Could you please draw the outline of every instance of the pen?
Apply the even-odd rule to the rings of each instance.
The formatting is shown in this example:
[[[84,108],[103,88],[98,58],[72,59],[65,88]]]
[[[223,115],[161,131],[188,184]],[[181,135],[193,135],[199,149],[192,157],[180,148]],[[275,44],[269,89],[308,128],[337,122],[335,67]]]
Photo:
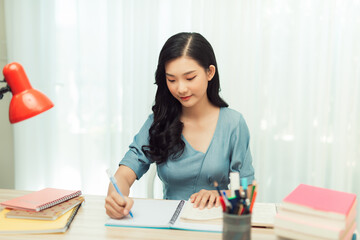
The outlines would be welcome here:
[[[222,191],[223,195],[223,199],[225,203],[226,207],[226,211],[229,213],[230,213],[232,209],[232,205],[231,205],[230,201],[229,201],[225,191],[224,190]]]
[[[219,185],[218,185],[217,181],[214,181],[214,185],[216,188],[218,192],[219,196],[223,196],[222,195],[220,191]]]
[[[226,212],[226,207],[225,202],[222,195],[218,184],[217,181],[214,181],[214,185],[216,188],[218,192],[219,196],[219,200],[223,210],[223,212]]]
[[[124,196],[121,192],[117,185],[116,180],[111,173],[110,169],[107,169],[106,171],[111,182],[116,190],[124,200],[126,204],[126,201]],[[133,218],[133,215],[131,211],[129,211],[130,216]]]
[[[231,197],[229,198],[228,199],[229,203],[230,201],[231,207],[230,212],[228,213],[237,214],[238,209],[237,205],[239,204],[237,204],[238,200],[237,197]]]
[[[245,214],[249,214],[250,212],[250,206],[251,204],[249,198],[248,200],[248,196],[247,192],[248,188],[247,178],[242,178],[241,180],[241,184],[243,188],[245,196],[244,195],[243,203],[244,207],[243,212]]]
[[[226,213],[226,205],[222,196],[220,196],[219,199],[221,205],[224,213],[225,211]]]
[[[248,186],[247,182],[247,178],[241,178],[241,184],[243,188],[245,194],[245,198],[247,198],[247,190]]]

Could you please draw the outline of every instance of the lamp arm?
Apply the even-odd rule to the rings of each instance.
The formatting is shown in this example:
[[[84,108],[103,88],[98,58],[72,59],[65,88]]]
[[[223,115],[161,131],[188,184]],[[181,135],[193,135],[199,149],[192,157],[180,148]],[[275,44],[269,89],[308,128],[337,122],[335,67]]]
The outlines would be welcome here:
[[[4,87],[0,88],[0,101],[2,99],[4,94],[7,92],[11,91],[10,87],[7,85]],[[0,81],[1,82],[7,82],[4,80],[2,81]]]

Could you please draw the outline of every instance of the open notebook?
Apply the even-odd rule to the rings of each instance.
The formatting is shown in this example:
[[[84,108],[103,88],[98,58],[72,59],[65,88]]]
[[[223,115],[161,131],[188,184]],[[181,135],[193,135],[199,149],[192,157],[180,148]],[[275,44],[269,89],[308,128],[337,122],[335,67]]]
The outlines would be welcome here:
[[[183,200],[159,200],[135,199],[132,211],[134,218],[128,216],[120,220],[110,219],[106,222],[105,226],[130,227],[166,229],[176,229],[197,231],[218,232],[222,232],[222,213],[220,208],[207,209],[203,210],[192,208],[191,203]],[[276,213],[276,209],[275,204],[271,204],[273,210],[266,218],[273,220]],[[267,223],[266,226],[272,226],[273,223]],[[261,220],[265,219],[264,216]]]

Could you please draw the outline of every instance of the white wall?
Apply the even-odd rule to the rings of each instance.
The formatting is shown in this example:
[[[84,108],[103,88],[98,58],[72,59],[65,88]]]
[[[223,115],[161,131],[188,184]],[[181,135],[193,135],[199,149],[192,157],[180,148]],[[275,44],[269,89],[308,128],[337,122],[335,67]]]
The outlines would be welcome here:
[[[3,98],[0,102],[0,188],[14,188],[14,162],[13,139],[13,129],[9,121],[8,114],[9,108],[9,104],[12,96],[11,93],[6,93]],[[1,71],[0,78],[2,81],[4,78],[2,72],[3,67],[7,64],[7,57],[6,44],[5,27],[4,4],[4,0],[0,0],[0,67]],[[4,87],[4,83],[0,84],[0,88]]]

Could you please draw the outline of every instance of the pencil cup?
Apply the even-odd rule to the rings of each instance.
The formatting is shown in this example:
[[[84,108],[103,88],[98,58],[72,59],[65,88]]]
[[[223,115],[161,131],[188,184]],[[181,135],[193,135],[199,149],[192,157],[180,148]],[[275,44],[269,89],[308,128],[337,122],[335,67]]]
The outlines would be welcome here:
[[[250,240],[251,238],[251,214],[241,215],[223,213],[223,230],[222,239],[225,240]]]

